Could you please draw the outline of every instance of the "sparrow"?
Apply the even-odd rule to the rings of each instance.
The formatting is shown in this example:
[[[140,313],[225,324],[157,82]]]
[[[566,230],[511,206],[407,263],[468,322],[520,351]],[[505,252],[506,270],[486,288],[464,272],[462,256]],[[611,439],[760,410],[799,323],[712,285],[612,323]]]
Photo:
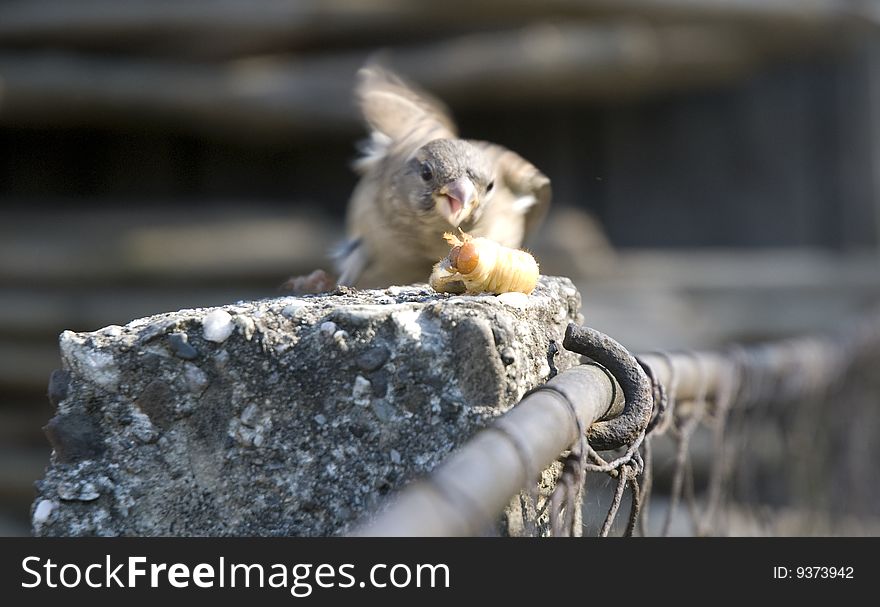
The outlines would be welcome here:
[[[491,239],[506,247],[520,248],[526,236],[539,226],[551,201],[550,179],[519,155],[499,145],[483,141],[460,139],[449,111],[441,101],[378,64],[370,62],[359,70],[354,95],[369,131],[369,137],[361,147],[361,156],[353,165],[360,178],[349,201],[346,220],[346,240],[335,254],[340,285],[372,288],[426,281],[434,264],[447,255],[450,248],[443,237],[444,233],[461,230],[473,236]]]

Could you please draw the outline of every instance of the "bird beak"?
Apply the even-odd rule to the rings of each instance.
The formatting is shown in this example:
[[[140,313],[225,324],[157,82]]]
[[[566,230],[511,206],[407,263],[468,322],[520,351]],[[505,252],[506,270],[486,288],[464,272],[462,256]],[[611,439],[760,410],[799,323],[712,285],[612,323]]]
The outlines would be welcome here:
[[[476,188],[470,179],[465,175],[441,187],[439,192],[441,196],[437,202],[439,211],[453,227],[458,227],[470,214],[476,202]]]

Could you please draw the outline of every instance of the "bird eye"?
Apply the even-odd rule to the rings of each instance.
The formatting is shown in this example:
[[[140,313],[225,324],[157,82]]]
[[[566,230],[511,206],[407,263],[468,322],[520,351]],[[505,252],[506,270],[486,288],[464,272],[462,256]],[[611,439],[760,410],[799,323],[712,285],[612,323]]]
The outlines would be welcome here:
[[[425,181],[430,181],[433,177],[433,172],[431,166],[427,163],[423,163],[420,168],[420,174],[421,178]]]
[[[489,182],[486,188],[487,193],[492,191],[494,187],[494,180],[493,180]]]

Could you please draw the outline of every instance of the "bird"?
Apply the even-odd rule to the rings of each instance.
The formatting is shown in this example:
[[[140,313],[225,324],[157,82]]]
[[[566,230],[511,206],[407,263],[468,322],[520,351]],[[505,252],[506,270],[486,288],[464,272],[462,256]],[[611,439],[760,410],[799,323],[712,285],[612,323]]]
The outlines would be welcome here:
[[[426,282],[434,264],[450,252],[443,233],[461,230],[475,237],[489,238],[506,247],[519,248],[541,223],[550,204],[552,194],[550,178],[518,154],[496,143],[459,138],[457,128],[445,103],[377,62],[367,62],[358,72],[354,96],[370,135],[360,146],[361,155],[352,165],[360,177],[351,195],[346,215],[346,237],[335,253],[339,285],[361,288],[385,288],[390,286]]]

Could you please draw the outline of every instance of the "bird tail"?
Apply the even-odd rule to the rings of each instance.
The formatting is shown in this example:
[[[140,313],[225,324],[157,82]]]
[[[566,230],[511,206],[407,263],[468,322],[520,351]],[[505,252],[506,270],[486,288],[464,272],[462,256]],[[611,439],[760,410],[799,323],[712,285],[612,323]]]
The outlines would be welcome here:
[[[330,256],[334,261],[339,278],[336,284],[346,286],[354,286],[362,274],[366,266],[366,258],[364,254],[361,238],[354,238],[343,241],[339,243],[331,249]]]

